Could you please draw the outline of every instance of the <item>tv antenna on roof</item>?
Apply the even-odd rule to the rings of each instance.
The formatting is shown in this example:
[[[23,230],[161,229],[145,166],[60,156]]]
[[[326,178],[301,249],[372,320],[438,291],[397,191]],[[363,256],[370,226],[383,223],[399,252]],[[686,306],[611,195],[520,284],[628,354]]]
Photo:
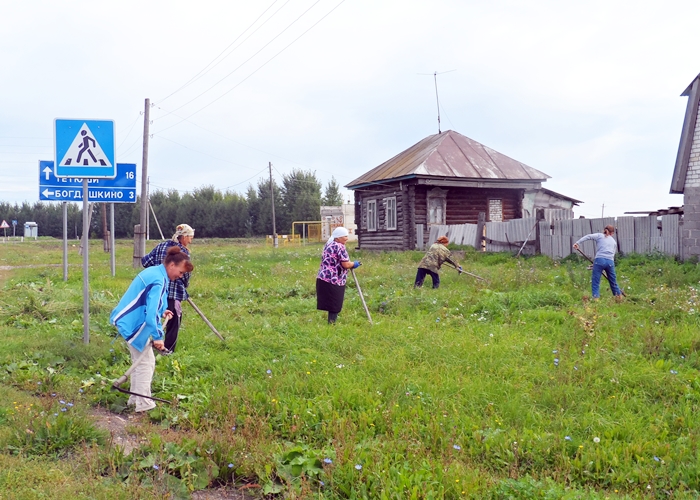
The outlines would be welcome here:
[[[433,76],[434,78],[436,96],[437,110],[438,133],[441,134],[440,111],[439,98],[438,94],[437,75],[439,74],[443,74],[455,71],[457,70],[448,70],[450,71],[440,72],[435,71],[431,74],[418,74],[425,76]]]

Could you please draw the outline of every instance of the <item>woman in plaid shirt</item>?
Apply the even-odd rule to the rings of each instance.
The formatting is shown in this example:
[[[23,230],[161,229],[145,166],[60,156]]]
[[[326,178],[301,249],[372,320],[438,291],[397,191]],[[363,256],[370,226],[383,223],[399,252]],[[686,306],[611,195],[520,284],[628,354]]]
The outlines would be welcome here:
[[[182,277],[173,281],[169,281],[167,303],[167,309],[173,313],[173,318],[166,324],[165,339],[164,343],[166,350],[175,351],[178,338],[178,334],[182,319],[182,313],[181,302],[187,300],[188,296],[187,289],[190,278],[190,272],[185,272]],[[159,244],[147,255],[143,257],[141,262],[144,268],[155,266],[162,264],[167,254],[168,249],[173,246],[179,246],[183,252],[189,256],[190,254],[188,246],[192,241],[194,237],[194,229],[186,224],[181,224],[176,227],[176,231],[171,240],[166,241]]]

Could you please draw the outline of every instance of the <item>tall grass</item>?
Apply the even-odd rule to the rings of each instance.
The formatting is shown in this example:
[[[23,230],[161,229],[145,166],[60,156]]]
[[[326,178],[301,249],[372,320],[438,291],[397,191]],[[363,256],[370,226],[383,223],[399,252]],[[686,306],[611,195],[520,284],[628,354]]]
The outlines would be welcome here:
[[[440,290],[411,288],[420,252],[350,253],[364,262],[356,272],[375,323],[370,327],[351,279],[337,325],[327,326],[324,314],[315,310],[314,282],[319,263],[320,246],[273,250],[250,244],[194,241],[191,296],[228,340],[221,344],[187,304],[177,354],[158,360],[153,390],[177,403],[152,412],[153,434],[166,433],[139,452],[143,464],[172,454],[174,482],[143,467],[129,467],[131,482],[178,491],[202,487],[180,467],[188,460],[206,472],[208,485],[256,480],[265,492],[301,498],[629,498],[655,497],[694,498],[700,489],[697,414],[700,389],[697,330],[699,269],[658,256],[630,256],[618,262],[618,277],[629,298],[618,305],[607,294],[598,302],[588,302],[590,273],[577,257],[558,262],[541,257],[515,259],[506,254],[485,255],[466,249],[464,268],[489,280],[488,284],[444,268]],[[83,403],[123,409],[124,399],[108,387],[129,366],[127,352],[106,318],[133,277],[130,242],[119,245],[117,278],[110,277],[107,257],[93,245],[91,276],[91,345],[82,346],[80,268],[72,268],[68,283],[61,281],[61,268],[18,269],[5,276],[0,297],[3,384],[31,398],[50,398],[49,391],[77,398]],[[11,247],[31,260],[60,260],[60,249],[27,245]],[[23,258],[4,249],[1,257],[18,264]],[[13,428],[2,416],[9,408],[0,400],[0,426]],[[108,475],[119,469],[112,460],[101,472]]]

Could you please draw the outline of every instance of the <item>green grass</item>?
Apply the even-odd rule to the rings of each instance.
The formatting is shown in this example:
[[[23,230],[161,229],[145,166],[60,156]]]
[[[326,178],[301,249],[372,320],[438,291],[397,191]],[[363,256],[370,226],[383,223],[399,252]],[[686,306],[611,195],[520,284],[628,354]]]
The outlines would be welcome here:
[[[588,302],[590,271],[575,256],[556,263],[542,256],[516,260],[507,254],[480,254],[468,249],[462,262],[464,269],[489,279],[487,284],[443,268],[441,289],[412,289],[419,252],[383,253],[352,252],[364,265],[356,271],[375,324],[370,327],[351,279],[337,325],[327,326],[324,313],[315,310],[315,277],[319,263],[320,246],[272,249],[250,242],[194,240],[191,296],[228,340],[223,345],[185,303],[183,328],[176,355],[158,360],[153,388],[157,396],[176,401],[151,412],[152,426],[143,427],[150,442],[127,458],[95,431],[87,414],[97,404],[121,412],[126,399],[108,388],[129,366],[127,351],[108,322],[109,313],[136,273],[131,267],[132,242],[118,242],[118,275],[113,279],[99,241],[91,245],[91,344],[82,344],[82,276],[77,247],[71,249],[69,281],[63,283],[61,267],[37,267],[0,271],[0,497],[32,498],[34,490],[49,498],[81,497],[84,491],[115,498],[142,495],[183,497],[207,485],[257,483],[261,488],[248,491],[302,498],[696,498],[700,489],[700,423],[697,418],[700,396],[698,322],[700,269],[659,256],[628,256],[618,263],[618,277],[629,298],[617,305],[606,290],[600,302]],[[61,264],[60,242],[44,241],[0,246],[0,265]],[[39,474],[26,486],[12,479],[33,473],[38,461],[56,458],[76,473],[63,482],[62,491],[51,489],[51,474]],[[58,399],[74,402],[55,434],[45,435],[46,422],[53,426]]]

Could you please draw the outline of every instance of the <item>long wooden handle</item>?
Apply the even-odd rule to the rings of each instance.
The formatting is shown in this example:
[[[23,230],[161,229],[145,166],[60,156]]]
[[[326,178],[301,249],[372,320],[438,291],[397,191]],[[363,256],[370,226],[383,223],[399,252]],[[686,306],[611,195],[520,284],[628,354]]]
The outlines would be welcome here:
[[[354,271],[354,269],[350,269],[359,294],[362,303],[370,324],[373,324],[370,313],[367,306],[360,286]]]
[[[225,341],[224,337],[222,336],[214,326],[207,318],[203,313],[190,298],[187,298],[187,301],[193,308],[207,325],[212,331],[214,333],[221,339],[219,340]]]

